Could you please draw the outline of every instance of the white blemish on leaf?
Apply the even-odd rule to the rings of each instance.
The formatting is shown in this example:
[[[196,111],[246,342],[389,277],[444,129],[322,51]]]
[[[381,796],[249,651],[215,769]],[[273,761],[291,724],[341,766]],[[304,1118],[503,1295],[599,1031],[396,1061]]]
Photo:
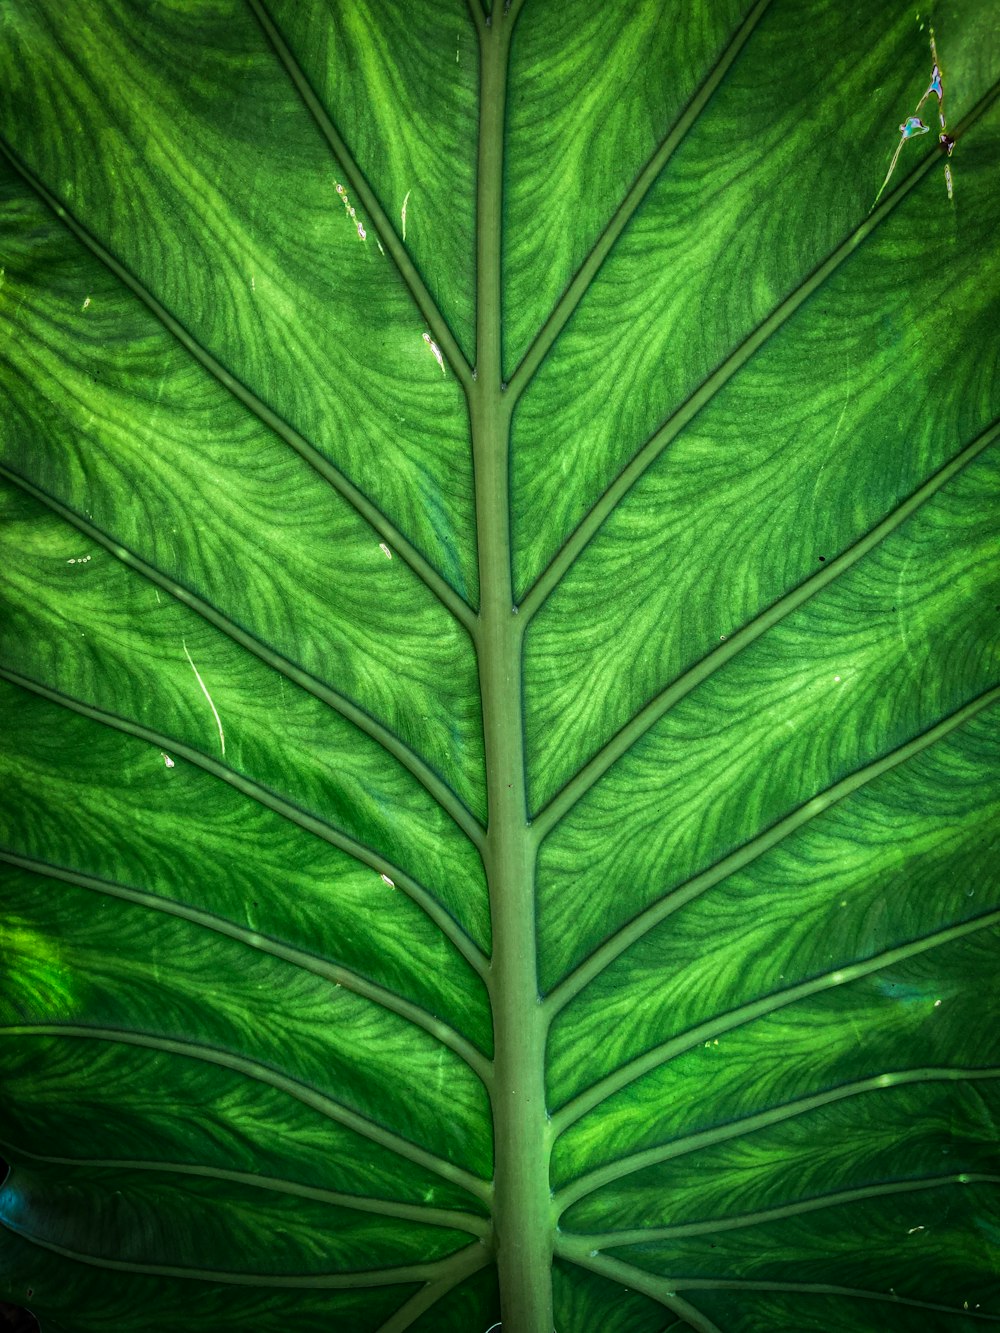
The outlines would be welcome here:
[[[445,369],[444,360],[440,349],[429,333],[423,333],[423,339],[430,349],[439,365],[442,375],[445,375]]]
[[[383,873],[379,875],[383,882],[390,887],[395,887],[394,881],[387,875]]]
[[[346,188],[338,181],[334,181],[335,189],[341,200],[348,216],[354,225],[360,240],[365,242],[367,235],[367,231],[357,216],[356,210],[351,203]]]
[[[91,303],[91,298],[88,294],[84,300],[81,307],[81,311],[86,311]]]
[[[379,547],[387,559],[391,560],[392,556],[391,551],[387,544],[383,542],[379,544]]]
[[[175,767],[175,761],[168,755],[164,752],[160,751],[167,769],[171,769]]]
[[[251,287],[251,291],[255,293],[256,289],[255,282],[255,275],[251,275],[250,282]]]
[[[405,243],[406,238],[407,216],[407,209],[408,201],[412,190],[408,190],[403,200],[401,210],[402,239]]]
[[[90,555],[87,556],[68,559],[66,563],[69,565],[73,565],[78,564],[82,565],[90,562],[93,557]]]
[[[182,646],[186,657],[194,673],[198,683],[209,704],[217,726],[220,745],[221,755],[225,756],[225,740],[223,726],[217,710],[203,679],[194,663],[186,646],[186,642],[182,638]]]

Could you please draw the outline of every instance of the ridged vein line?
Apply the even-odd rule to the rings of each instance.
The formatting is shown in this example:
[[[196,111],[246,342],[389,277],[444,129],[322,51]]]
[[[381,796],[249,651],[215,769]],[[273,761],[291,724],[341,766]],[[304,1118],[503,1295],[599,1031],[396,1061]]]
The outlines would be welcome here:
[[[376,1333],[402,1333],[411,1328],[418,1318],[463,1281],[485,1267],[490,1261],[490,1252],[483,1247],[469,1247],[449,1260],[450,1269],[435,1281],[429,1282],[402,1305],[398,1311],[380,1326]]]
[[[177,1278],[236,1286],[302,1290],[352,1290],[432,1280],[443,1272],[452,1272],[454,1256],[431,1263],[355,1272],[296,1276],[250,1272],[240,1273],[110,1259],[74,1250],[47,1240],[4,1218],[4,1226],[31,1243],[60,1256],[104,1270],[148,1276]],[[469,1247],[478,1257],[482,1249],[478,1241]]]
[[[290,1180],[204,1165],[140,1159],[86,1159],[45,1155],[31,1152],[9,1141],[0,1140],[6,1156],[15,1165],[19,1159],[74,1168],[97,1169],[113,1174],[123,1171],[136,1171],[217,1180],[263,1191],[298,1197],[354,1211],[448,1229],[463,1230],[480,1237],[489,1236],[489,1223],[484,1219],[459,1211],[405,1203],[371,1196],[360,1196],[306,1185]]]
[[[557,1136],[634,1081],[664,1066],[694,1047],[819,993],[845,985],[911,958],[1000,923],[1000,909],[970,921],[944,928],[910,943],[888,950],[865,961],[841,966],[810,980],[743,1005],[723,1015],[706,1021],[633,1059],[581,1093],[553,1115],[553,1132]]]
[[[426,1150],[324,1094],[257,1061],[221,1049],[140,1032],[69,1024],[23,1024],[1,1027],[0,1036],[76,1038],[109,1042],[162,1052],[220,1067],[281,1091],[313,1110],[394,1154],[438,1175],[488,1204],[491,1194],[490,1183]]]
[[[151,292],[108,251],[65,207],[18,156],[4,140],[0,138],[0,151],[10,164],[67,228],[150,312],[208,374],[289,447],[342,497],[399,555],[428,590],[471,635],[474,618],[473,610],[416,548],[348,478],[299,433],[230,372],[155,298]]]
[[[679,1316],[695,1333],[724,1333],[721,1329],[693,1305],[677,1295],[672,1284],[631,1265],[604,1255],[587,1253],[572,1237],[559,1236],[555,1251],[561,1259],[616,1282],[627,1290],[634,1290],[657,1302]]]
[[[678,1239],[754,1227],[847,1204],[906,1193],[914,1193],[953,1185],[1000,1184],[1000,1176],[970,1173],[910,1180],[894,1181],[839,1191],[751,1213],[671,1226],[589,1234],[573,1233],[571,1238],[591,1251]]]
[[[467,393],[472,383],[472,371],[445,319],[419,274],[409,254],[386,215],[368,182],[276,24],[261,0],[246,0],[325,141],[337,159],[352,188],[370,217],[378,234],[437,343]]]
[[[865,1094],[921,1083],[1000,1079],[1000,1068],[951,1068],[929,1067],[892,1071],[847,1083],[706,1130],[683,1136],[670,1142],[626,1156],[578,1177],[557,1193],[555,1202],[562,1212],[603,1186],[669,1160],[774,1126],[830,1104]]]
[[[10,849],[0,847],[0,861],[109,897],[136,904],[152,911],[184,920],[232,939],[258,952],[278,958],[376,1004],[419,1028],[448,1048],[474,1072],[488,1090],[492,1075],[490,1061],[460,1033],[421,1006],[371,981],[350,969],[244,927],[217,915],[155,894],[25,856]]]
[[[485,830],[454,790],[415,752],[398,736],[350,700],[243,629],[209,603],[122,545],[94,524],[1,462],[0,475],[32,496],[112,555],[116,560],[146,578],[285,678],[325,704],[374,741],[390,756],[403,766],[479,850],[482,846]]]
[[[981,695],[919,735],[841,780],[802,804],[766,830],[645,909],[608,939],[550,992],[546,1002],[553,1017],[623,953],[663,920],[732,874],[744,868],[832,806],[878,777],[910,759],[949,734],[1000,699],[1000,685]]]
[[[509,391],[515,401],[520,397],[586,293],[603,263],[668,161],[693,127],[741,52],[772,1],[758,0],[731,38],[716,64],[690,101],[677,122],[661,142],[643,168],[596,243],[538,333],[510,380]]]
[[[282,797],[214,759],[172,738],[84,703],[0,666],[0,677],[25,690],[109,728],[135,737],[181,758],[224,782],[267,808],[380,873],[385,873],[429,918],[479,976],[485,980],[490,968],[486,956],[428,890],[382,856]]]
[[[645,705],[576,773],[533,819],[534,834],[540,843],[604,775],[673,707],[786,617],[837,580],[904,523],[971,462],[1000,438],[1000,418],[997,419],[859,540],[734,633]]]
[[[532,618],[623,498],[656,461],[670,443],[762,347],[854,252],[939,162],[939,154],[931,153],[914,171],[807,276],[659,427],[592,507],[524,597],[520,605],[522,615]],[[1000,82],[983,97],[955,130],[956,138],[966,134],[1000,96]]]

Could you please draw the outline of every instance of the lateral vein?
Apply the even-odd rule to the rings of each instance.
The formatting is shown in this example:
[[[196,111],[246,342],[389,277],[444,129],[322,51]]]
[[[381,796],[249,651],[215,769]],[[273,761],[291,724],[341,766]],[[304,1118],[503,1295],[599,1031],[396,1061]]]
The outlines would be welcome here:
[[[427,763],[398,736],[352,701],[236,624],[215,607],[144,560],[71,508],[1,462],[0,475],[32,496],[107,551],[116,559],[166,592],[268,666],[333,710],[375,742],[406,769],[458,826],[478,850],[482,848],[485,830],[480,822],[453,789]]]
[[[222,1049],[141,1032],[72,1024],[23,1024],[0,1027],[0,1033],[8,1036],[77,1038],[117,1043],[188,1058],[226,1069],[285,1093],[311,1109],[392,1153],[457,1185],[485,1203],[489,1202],[491,1190],[489,1182],[421,1147],[313,1088],[278,1072],[263,1063]]]
[[[0,151],[14,169],[54,213],[68,230],[129,290],[133,293],[159,322],[211,376],[265,426],[275,434],[336,491],[400,556],[429,591],[471,635],[476,619],[474,611],[406,537],[381,512],[366,495],[308,441],[220,363],[140,281],[75,218],[4,140],[0,138]]]
[[[110,897],[133,903],[153,911],[179,918],[237,941],[247,947],[280,959],[367,999],[424,1031],[449,1049],[468,1066],[488,1089],[493,1079],[490,1061],[465,1037],[421,1006],[397,994],[344,966],[313,955],[301,949],[243,927],[223,917],[155,894],[23,855],[11,849],[0,848],[0,861]]]
[[[1000,1067],[968,1068],[951,1068],[929,1067],[891,1071],[837,1086],[709,1129],[683,1136],[670,1142],[623,1157],[578,1177],[556,1194],[556,1204],[561,1212],[606,1185],[656,1165],[787,1121],[824,1106],[868,1093],[922,1083],[1000,1079]]]
[[[109,728],[128,734],[182,758],[307,831],[382,874],[388,874],[395,886],[405,892],[449,940],[474,971],[485,980],[489,972],[489,962],[484,953],[440,903],[421,884],[373,850],[253,780],[183,743],[131,721],[109,713],[0,666],[0,678]]]
[[[841,242],[744,340],[662,424],[601,495],[526,594],[520,605],[521,614],[532,618],[625,495],[630,491],[666,448],[731,379],[857,249],[936,165],[939,157],[932,153]],[[956,128],[956,137],[966,133],[1000,96],[1000,83],[995,84]]]
[[[536,838],[540,843],[586,794],[669,710],[772,628],[844,574],[931,499],[964,468],[1000,438],[1000,418],[996,419],[963,449],[854,544],[731,635],[639,710],[562,788],[532,820]]]
[[[731,874],[741,870],[832,806],[879,776],[903,763],[943,738],[1000,699],[1000,685],[985,692],[927,730],[867,765],[855,771],[799,806],[763,832],[651,905],[618,930],[551,991],[546,1001],[553,1017],[618,957],[663,920]]]
[[[467,394],[472,386],[472,370],[443,316],[361,170],[262,0],[246,0],[320,132],[340,164],[349,182],[363,205],[418,308],[431,330],[435,341],[448,361]]]

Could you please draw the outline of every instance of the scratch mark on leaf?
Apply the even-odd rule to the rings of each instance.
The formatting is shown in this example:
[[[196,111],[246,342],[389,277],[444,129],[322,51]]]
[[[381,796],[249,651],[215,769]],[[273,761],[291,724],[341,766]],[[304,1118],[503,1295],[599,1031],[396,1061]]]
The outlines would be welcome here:
[[[407,209],[408,201],[412,190],[408,190],[403,200],[401,208],[402,240],[405,242],[406,238],[407,216]]]
[[[911,115],[899,126],[900,138],[890,163],[889,169],[869,212],[877,205],[893,174],[904,146],[909,139],[929,133],[930,127],[920,119],[919,113],[931,95],[937,98],[939,129],[938,143],[949,159],[954,151],[955,139],[948,133],[944,103],[944,82],[936,45],[934,30],[930,28],[930,47],[932,62],[932,69],[929,83]],[[944,170],[944,176],[949,200],[953,200],[953,182],[950,164],[946,159]]]
[[[188,650],[184,639],[182,639],[182,646],[186,657],[194,673],[198,683],[209,704],[217,726],[220,745],[221,755],[225,756],[225,740],[223,727],[220,717],[203,679],[194,663]]]
[[[432,352],[441,370],[442,375],[446,375],[443,357],[440,349],[429,333],[423,333],[423,339]]]

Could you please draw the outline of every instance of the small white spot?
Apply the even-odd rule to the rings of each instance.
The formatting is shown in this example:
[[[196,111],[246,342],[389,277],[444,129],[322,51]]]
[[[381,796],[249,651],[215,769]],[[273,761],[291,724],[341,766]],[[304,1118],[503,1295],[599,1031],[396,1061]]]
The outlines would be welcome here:
[[[252,292],[256,292],[255,280],[255,276],[251,275],[250,283]]]
[[[841,676],[839,675],[835,675],[833,679],[836,683],[840,683],[841,681]]]
[[[383,873],[380,876],[381,880],[387,885],[391,887],[395,887],[394,882],[390,877]]]
[[[387,559],[392,560],[392,554],[390,549],[385,542],[379,544],[379,548],[383,553]]]
[[[909,1235],[916,1234],[914,1233],[922,1231],[926,1228],[922,1225],[909,1229],[907,1233]]]
[[[934,1003],[934,1007],[939,1007],[942,1003],[941,999],[937,999]]]
[[[160,751],[167,769],[171,769],[175,767],[175,761],[168,755],[164,752]]]
[[[407,216],[407,206],[411,191],[408,190],[403,200],[401,210],[402,239],[405,243],[406,238]]]
[[[345,187],[338,181],[334,181],[335,187],[337,193],[340,197],[348,217],[352,222],[361,241],[365,241],[367,233],[362,223],[358,220],[355,208],[351,205],[349,197]]]
[[[84,300],[81,307],[81,311],[86,311],[91,303],[91,298],[88,294]]]

